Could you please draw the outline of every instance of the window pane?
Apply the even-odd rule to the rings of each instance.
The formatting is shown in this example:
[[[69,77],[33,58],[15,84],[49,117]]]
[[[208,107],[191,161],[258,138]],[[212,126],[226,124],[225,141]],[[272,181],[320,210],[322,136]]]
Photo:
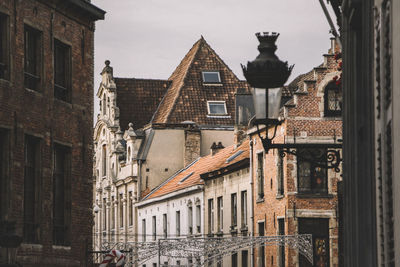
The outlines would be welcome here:
[[[203,74],[203,82],[208,83],[218,83],[222,82],[220,80],[219,72],[205,72],[201,73]]]
[[[211,102],[209,102],[209,114],[226,114],[225,105],[225,103]]]
[[[340,111],[341,109],[342,99],[342,95],[340,91],[338,90],[330,89],[332,90],[328,90],[328,109],[331,111]]]

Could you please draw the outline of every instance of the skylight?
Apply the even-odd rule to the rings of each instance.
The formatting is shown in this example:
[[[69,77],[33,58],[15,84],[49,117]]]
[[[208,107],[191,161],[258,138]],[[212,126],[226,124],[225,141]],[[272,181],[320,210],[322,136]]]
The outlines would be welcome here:
[[[240,150],[238,151],[233,155],[229,157],[226,161],[226,163],[228,163],[232,161],[244,152],[243,150]]]
[[[180,183],[184,182],[186,180],[191,176],[192,176],[194,172],[191,172],[191,173],[182,178],[179,182]]]
[[[207,102],[208,106],[208,114],[211,115],[226,115],[227,113],[225,102],[226,101],[209,101]]]
[[[206,83],[221,83],[220,75],[219,71],[203,71],[202,74],[203,82]]]

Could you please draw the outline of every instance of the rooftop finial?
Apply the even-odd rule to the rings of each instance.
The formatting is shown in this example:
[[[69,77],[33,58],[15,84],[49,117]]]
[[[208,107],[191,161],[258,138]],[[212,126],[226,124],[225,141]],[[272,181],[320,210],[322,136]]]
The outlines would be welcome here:
[[[106,60],[105,62],[105,66],[100,74],[101,75],[103,76],[102,81],[103,79],[103,84],[108,85],[112,82],[114,81],[113,73],[113,69],[110,65],[110,60]]]

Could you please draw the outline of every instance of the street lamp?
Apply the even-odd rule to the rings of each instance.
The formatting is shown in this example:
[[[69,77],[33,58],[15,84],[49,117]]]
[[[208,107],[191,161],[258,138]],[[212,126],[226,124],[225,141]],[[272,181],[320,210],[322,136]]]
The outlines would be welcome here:
[[[339,167],[341,160],[340,154],[337,149],[341,148],[341,144],[333,143],[335,144],[309,144],[285,143],[281,144],[272,142],[276,135],[277,127],[283,122],[283,118],[279,118],[281,103],[281,93],[282,87],[288,79],[294,66],[280,60],[275,54],[277,47],[275,43],[280,33],[272,32],[265,32],[263,33],[255,33],[260,43],[258,49],[260,53],[255,60],[247,63],[247,66],[242,65],[243,72],[246,79],[252,88],[252,92],[254,101],[255,116],[253,123],[257,128],[257,133],[262,142],[264,149],[267,154],[270,149],[279,149],[280,153],[282,157],[289,153],[312,163],[317,166],[325,168],[331,168],[340,173]],[[262,137],[260,131],[259,125],[265,125],[266,136]],[[268,134],[269,127],[274,127],[272,138]],[[302,153],[297,152],[302,151]]]

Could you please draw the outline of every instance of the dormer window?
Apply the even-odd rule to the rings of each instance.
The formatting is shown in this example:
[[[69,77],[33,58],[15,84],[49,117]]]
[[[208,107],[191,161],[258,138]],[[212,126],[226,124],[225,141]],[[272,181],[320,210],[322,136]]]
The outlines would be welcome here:
[[[221,83],[221,80],[219,71],[203,71],[202,73],[203,83]]]
[[[225,101],[209,101],[207,102],[208,108],[208,114],[211,115],[227,115],[227,111]]]
[[[341,116],[342,104],[342,92],[340,87],[336,85],[336,81],[332,81],[325,87],[324,102],[324,108],[325,112],[324,113],[325,117],[330,117]]]

